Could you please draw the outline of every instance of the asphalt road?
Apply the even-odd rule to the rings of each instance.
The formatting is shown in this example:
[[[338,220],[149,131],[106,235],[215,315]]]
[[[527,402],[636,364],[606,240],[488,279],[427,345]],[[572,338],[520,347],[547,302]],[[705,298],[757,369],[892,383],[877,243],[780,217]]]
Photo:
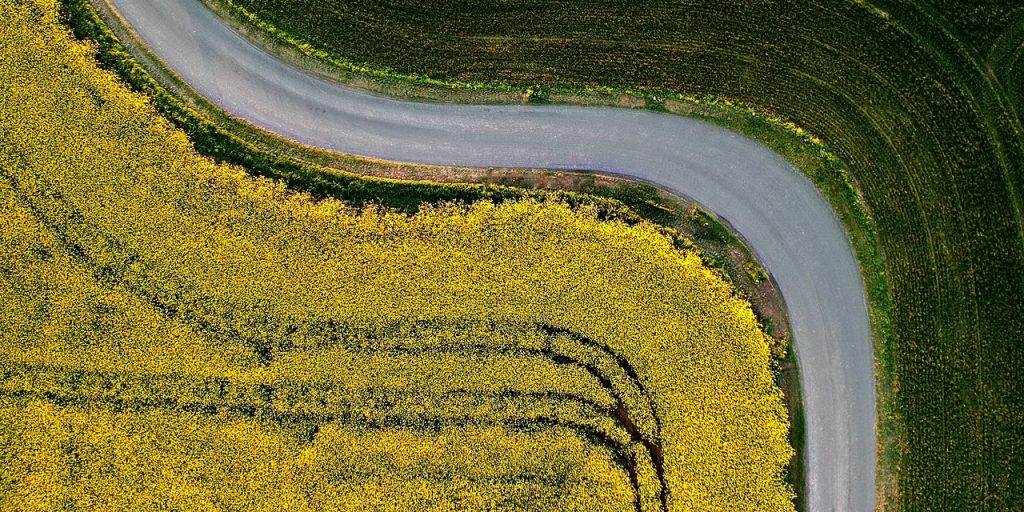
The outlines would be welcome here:
[[[778,155],[750,139],[696,120],[646,111],[606,108],[542,105],[479,106],[412,103],[365,94],[307,75],[283,63],[240,37],[196,0],[108,0],[149,48],[184,81],[225,111],[281,135],[311,145],[347,153],[404,161],[449,165],[581,169],[633,176],[690,197],[729,222],[748,242],[779,285],[788,307],[802,379],[806,426],[807,502],[809,511],[873,511],[875,487],[875,394],[871,339],[863,286],[849,241],[832,210],[812,184]]]

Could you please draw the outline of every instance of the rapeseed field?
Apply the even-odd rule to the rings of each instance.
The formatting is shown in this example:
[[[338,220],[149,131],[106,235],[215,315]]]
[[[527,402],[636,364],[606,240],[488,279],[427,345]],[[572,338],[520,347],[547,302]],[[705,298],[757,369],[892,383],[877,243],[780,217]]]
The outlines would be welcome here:
[[[788,423],[770,370],[768,342],[747,304],[693,254],[678,251],[654,226],[602,221],[593,208],[532,201],[425,207],[413,215],[311,198],[196,155],[187,138],[92,60],[92,49],[73,40],[59,23],[54,0],[0,0],[5,19],[0,32],[0,509],[376,510],[473,509],[538,510],[792,510],[791,494],[781,476],[792,452],[786,441]]]

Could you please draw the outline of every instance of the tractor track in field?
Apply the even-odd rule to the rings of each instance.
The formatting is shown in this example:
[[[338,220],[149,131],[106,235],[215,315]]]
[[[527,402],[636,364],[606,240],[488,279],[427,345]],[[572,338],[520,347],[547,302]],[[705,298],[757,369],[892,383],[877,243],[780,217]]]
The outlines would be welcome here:
[[[541,323],[524,326],[539,329],[546,337],[544,347],[539,349],[523,347],[491,347],[484,345],[467,345],[449,348],[421,347],[415,348],[393,347],[374,348],[373,343],[381,332],[362,329],[346,330],[346,326],[329,319],[316,330],[327,339],[336,340],[333,344],[346,345],[341,339],[357,333],[364,346],[351,347],[356,352],[399,353],[452,353],[538,356],[550,360],[554,365],[584,369],[615,402],[611,409],[586,398],[562,393],[490,392],[455,390],[445,395],[497,399],[527,397],[576,403],[613,419],[627,434],[632,442],[644,447],[648,454],[659,484],[659,501],[662,510],[667,510],[669,490],[665,477],[661,427],[655,404],[632,365],[609,346],[563,328]],[[191,311],[153,291],[133,283],[126,275],[131,263],[142,263],[143,259],[87,221],[83,215],[64,201],[59,191],[46,188],[42,202],[66,214],[53,219],[47,211],[20,188],[20,178],[0,168],[0,178],[8,181],[17,198],[54,237],[67,256],[92,274],[99,283],[112,288],[119,288],[137,297],[168,320],[182,323],[201,335],[221,339],[232,339],[250,348],[263,366],[272,364],[276,356],[293,350],[285,340],[256,340],[240,336],[237,332],[218,328],[203,319],[203,311]],[[275,419],[354,423],[369,427],[401,426],[407,423],[399,421],[376,423],[364,421],[350,414],[307,414],[272,411],[273,389],[267,387],[259,393],[264,399],[258,404],[240,404],[178,403],[169,398],[123,400],[108,396],[71,396],[26,390],[0,391],[0,396],[19,398],[40,398],[61,405],[73,404],[79,401],[112,405],[119,408],[169,409],[208,414],[227,412],[254,417],[259,410],[271,411],[261,416]],[[458,424],[493,425],[522,428],[526,425],[551,425],[569,428],[582,438],[603,446],[612,451],[616,463],[626,470],[634,493],[636,511],[641,512],[641,489],[637,471],[638,462],[627,447],[599,428],[554,416],[484,421],[472,418],[455,419]],[[556,336],[565,336],[610,358],[643,400],[655,426],[653,439],[641,432],[615,384],[596,364],[576,359],[555,349],[550,341]],[[75,241],[74,234],[85,234],[121,257],[120,264],[99,265],[89,254],[88,249]],[[77,383],[85,375],[105,375],[101,372],[60,368],[66,373],[77,375],[72,381]],[[205,388],[223,388],[231,383],[222,379],[206,382]],[[12,373],[0,367],[0,384]],[[387,400],[402,392],[392,391],[384,395]],[[423,328],[432,325],[428,322],[413,328]],[[152,378],[177,378],[172,375]]]
[[[301,424],[309,426],[314,434],[323,424],[336,423],[371,429],[396,428],[433,432],[449,427],[500,427],[525,432],[548,427],[564,427],[583,440],[608,449],[613,461],[626,472],[634,493],[634,508],[640,512],[642,492],[637,472],[638,462],[628,446],[616,439],[615,435],[591,421],[564,417],[558,412],[528,417],[497,417],[479,416],[472,413],[473,407],[516,400],[532,403],[541,400],[572,403],[587,408],[595,415],[615,418],[633,441],[645,447],[651,446],[632,422],[620,399],[613,409],[571,394],[541,392],[458,390],[440,393],[384,388],[369,388],[362,391],[380,410],[389,412],[369,418],[342,406],[323,403],[318,407],[297,406],[295,396],[305,396],[305,385],[237,383],[221,378],[194,379],[173,374],[153,375],[79,369],[59,366],[16,363],[0,364],[0,396],[20,400],[41,400],[61,406],[93,407],[104,406],[116,411],[163,410],[205,415],[230,415],[287,425]],[[453,398],[460,403],[467,398],[472,399],[466,412],[436,415],[394,413],[394,407],[405,399],[411,402],[426,397],[432,400]],[[190,400],[166,396],[144,396],[158,389],[191,389],[200,393]],[[662,477],[661,462],[651,453],[655,472]],[[661,510],[666,510],[664,484],[660,481]]]
[[[854,255],[841,224],[815,187],[777,154],[740,135],[691,119],[646,111],[549,105],[507,105],[485,106],[413,103],[361,93],[295,70],[241,37],[195,0],[92,0],[113,9],[140,40],[169,69],[207,99],[230,114],[297,142],[336,151],[391,160],[457,166],[546,168],[591,171],[633,177],[689,197],[728,222],[744,238],[777,283],[788,307],[795,347],[801,370],[806,428],[806,505],[811,512],[837,510],[864,512],[873,510],[875,493],[876,423],[873,355],[864,288]]]

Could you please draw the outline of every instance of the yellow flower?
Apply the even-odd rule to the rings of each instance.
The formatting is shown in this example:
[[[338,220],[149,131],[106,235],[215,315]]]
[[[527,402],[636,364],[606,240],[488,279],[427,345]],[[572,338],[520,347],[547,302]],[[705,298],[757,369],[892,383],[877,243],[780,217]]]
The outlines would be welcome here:
[[[0,509],[50,509],[66,502],[92,509],[410,510],[451,508],[573,510],[659,509],[663,500],[671,510],[793,510],[781,473],[790,456],[785,415],[769,367],[768,344],[748,306],[692,254],[679,251],[653,226],[600,221],[594,208],[535,202],[426,207],[414,217],[382,210],[355,211],[334,200],[318,202],[196,155],[186,137],[92,61],[90,48],[77,42],[59,25],[55,2],[0,0],[5,19],[0,31],[0,362]]]

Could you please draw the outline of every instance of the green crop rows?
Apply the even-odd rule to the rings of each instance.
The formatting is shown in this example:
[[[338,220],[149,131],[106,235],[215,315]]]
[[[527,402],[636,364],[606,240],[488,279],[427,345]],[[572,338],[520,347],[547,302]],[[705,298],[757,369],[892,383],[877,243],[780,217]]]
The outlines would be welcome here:
[[[851,234],[866,269],[880,258],[883,271],[867,276],[878,337],[881,443],[881,498],[886,505],[907,510],[1007,510],[1024,508],[1024,445],[1020,340],[1024,338],[1024,242],[1021,217],[1024,180],[1020,110],[1024,103],[1024,4],[1012,2],[834,2],[649,2],[536,0],[504,2],[285,0],[232,0],[270,24],[341,60],[378,69],[377,75],[427,86],[438,81],[461,86],[544,90],[633,90],[649,95],[673,93],[724,98],[790,120],[826,142],[852,176],[870,211],[879,242],[855,232]]]

